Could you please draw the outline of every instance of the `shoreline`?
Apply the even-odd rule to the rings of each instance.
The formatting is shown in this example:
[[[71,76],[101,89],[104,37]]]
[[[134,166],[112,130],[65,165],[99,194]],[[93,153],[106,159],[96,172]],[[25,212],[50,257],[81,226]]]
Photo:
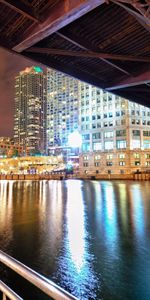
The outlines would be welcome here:
[[[81,174],[67,174],[61,173],[63,174],[45,174],[47,175],[41,174],[43,175],[35,174],[25,174],[27,175],[21,174],[11,174],[7,175],[1,174],[0,176],[0,180],[63,180],[72,179],[91,180],[133,180],[146,181],[150,181],[150,174],[148,173],[126,174],[100,174],[96,175],[92,174],[87,175]]]

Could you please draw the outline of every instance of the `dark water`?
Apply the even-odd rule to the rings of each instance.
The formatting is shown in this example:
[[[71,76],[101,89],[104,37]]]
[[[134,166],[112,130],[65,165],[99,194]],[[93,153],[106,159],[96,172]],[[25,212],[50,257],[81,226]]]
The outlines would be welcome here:
[[[150,300],[150,186],[150,182],[108,181],[89,181],[70,180],[66,181],[48,181],[34,182],[0,181],[0,249],[11,255],[57,283],[80,299],[89,300],[95,299],[112,300]],[[19,283],[19,288],[27,300],[48,299],[33,290],[29,296],[30,288],[1,266],[0,271],[3,279],[7,282],[11,280]]]

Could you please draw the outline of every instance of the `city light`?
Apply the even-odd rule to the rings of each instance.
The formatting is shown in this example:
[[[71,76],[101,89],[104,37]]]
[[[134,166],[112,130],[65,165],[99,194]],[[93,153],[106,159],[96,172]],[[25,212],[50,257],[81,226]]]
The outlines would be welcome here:
[[[72,148],[80,148],[82,144],[82,138],[79,132],[78,131],[74,131],[76,132],[73,132],[69,135],[68,140],[68,145]]]

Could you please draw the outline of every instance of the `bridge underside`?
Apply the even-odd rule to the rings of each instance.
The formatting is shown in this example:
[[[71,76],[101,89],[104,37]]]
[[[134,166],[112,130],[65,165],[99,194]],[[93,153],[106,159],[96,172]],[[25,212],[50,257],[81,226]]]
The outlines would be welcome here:
[[[128,99],[150,107],[150,4],[149,0],[138,0],[134,1],[126,0],[113,1],[95,0],[38,0],[23,0],[19,1],[15,0],[0,0],[0,45],[3,47],[51,67],[66,73],[101,88],[124,97]]]

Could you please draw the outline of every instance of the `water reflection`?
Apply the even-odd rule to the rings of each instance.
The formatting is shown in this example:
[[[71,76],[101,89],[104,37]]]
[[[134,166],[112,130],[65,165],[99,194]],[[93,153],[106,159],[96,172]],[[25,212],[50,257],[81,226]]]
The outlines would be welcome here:
[[[69,180],[67,181],[38,181],[34,182],[28,181],[0,181],[0,248],[56,282],[81,299],[88,300],[96,299],[111,300],[150,300],[150,287],[149,283],[150,273],[150,203],[149,192],[150,182],[98,181],[85,181]],[[45,300],[41,296],[33,294],[30,298],[38,300]],[[28,290],[26,290],[25,299],[29,299]],[[22,291],[24,287],[20,287]]]
[[[66,185],[67,189],[67,200],[65,217],[66,219],[65,226],[64,247],[63,252],[58,261],[58,268],[57,277],[60,277],[60,281],[64,288],[68,287],[70,291],[80,299],[95,299],[96,295],[95,290],[98,284],[98,280],[94,272],[92,263],[94,259],[93,255],[89,251],[90,236],[87,231],[87,220],[84,200],[82,187],[82,183],[79,181],[67,181]]]

